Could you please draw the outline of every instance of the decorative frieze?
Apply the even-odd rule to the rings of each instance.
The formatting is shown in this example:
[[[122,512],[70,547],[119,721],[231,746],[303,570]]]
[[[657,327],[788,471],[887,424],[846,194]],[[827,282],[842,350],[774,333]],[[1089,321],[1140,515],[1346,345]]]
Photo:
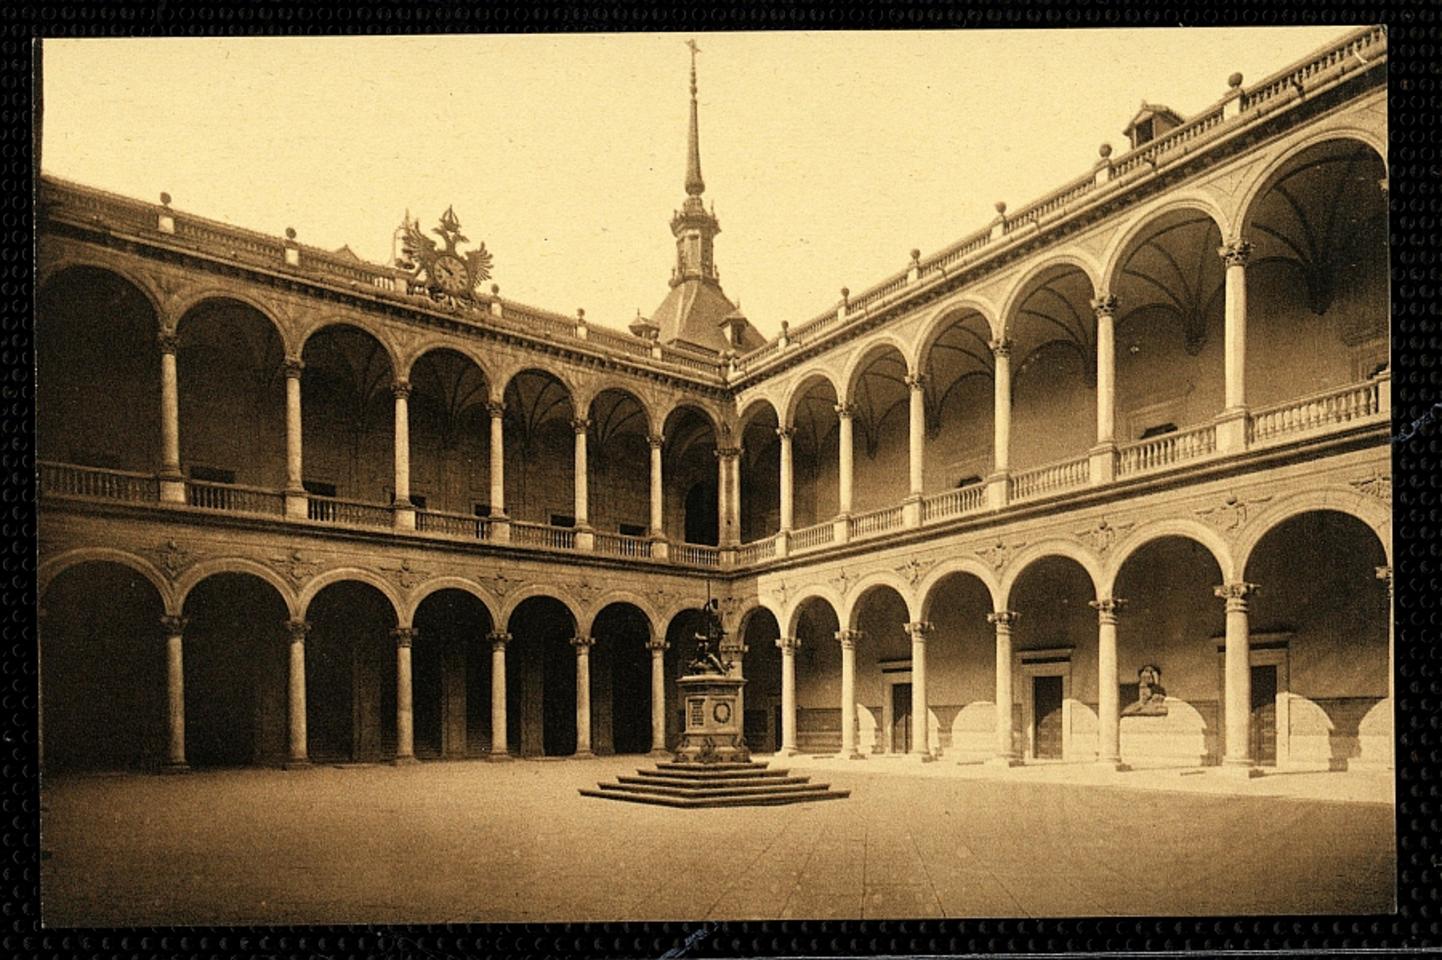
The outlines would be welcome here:
[[[1392,479],[1390,474],[1384,474],[1379,470],[1374,469],[1372,474],[1361,478],[1350,480],[1348,484],[1360,493],[1377,499],[1390,505],[1392,497]]]
[[[1272,495],[1242,499],[1233,494],[1229,494],[1220,505],[1196,510],[1196,515],[1225,532],[1232,532],[1241,528],[1248,520],[1249,508],[1273,500]]]
[[[1113,524],[1103,517],[1096,526],[1076,532],[1076,536],[1086,541],[1098,555],[1105,555],[1119,537],[1124,536],[1135,524],[1131,522]]]
[[[172,538],[148,548],[143,548],[140,552],[153,560],[160,569],[172,579],[199,560],[199,555],[180,544],[177,540]]]

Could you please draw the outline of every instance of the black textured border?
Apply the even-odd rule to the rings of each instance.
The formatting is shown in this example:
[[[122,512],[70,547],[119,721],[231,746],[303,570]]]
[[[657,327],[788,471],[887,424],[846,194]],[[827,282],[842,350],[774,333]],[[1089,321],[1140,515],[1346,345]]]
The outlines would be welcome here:
[[[1437,714],[1442,685],[1437,592],[1442,581],[1442,428],[1442,266],[1438,259],[1442,159],[1439,155],[1442,5],[1433,0],[1383,3],[1336,0],[1317,2],[1134,3],[1123,9],[1068,0],[1014,6],[909,2],[746,6],[692,4],[682,8],[500,2],[469,4],[431,0],[359,6],[335,2],[184,3],[94,1],[0,6],[3,81],[0,85],[0,168],[3,172],[0,357],[3,362],[3,529],[13,543],[3,556],[3,752],[7,785],[0,803],[5,895],[0,945],[8,955],[110,958],[208,956],[701,956],[1107,952],[1442,950],[1438,783],[1442,753]],[[35,529],[32,360],[34,107],[39,65],[35,38],[146,35],[268,35],[773,29],[1250,25],[1287,23],[1386,24],[1389,30],[1393,330],[1394,494],[1396,588],[1398,912],[1395,917],[1297,918],[554,924],[95,931],[43,931],[40,927],[34,625]]]

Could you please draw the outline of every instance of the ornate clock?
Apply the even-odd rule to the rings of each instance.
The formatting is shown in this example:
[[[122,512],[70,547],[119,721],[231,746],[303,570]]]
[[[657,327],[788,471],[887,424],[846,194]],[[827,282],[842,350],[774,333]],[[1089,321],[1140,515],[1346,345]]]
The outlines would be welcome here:
[[[459,232],[461,225],[452,208],[448,208],[439,220],[440,226],[431,230],[442,238],[445,244],[444,250],[423,233],[416,221],[406,220],[402,226],[402,257],[397,258],[397,266],[412,271],[415,283],[433,297],[450,299],[454,301],[474,301],[476,287],[491,276],[492,257],[482,242],[476,249],[461,254],[456,246],[469,240]]]

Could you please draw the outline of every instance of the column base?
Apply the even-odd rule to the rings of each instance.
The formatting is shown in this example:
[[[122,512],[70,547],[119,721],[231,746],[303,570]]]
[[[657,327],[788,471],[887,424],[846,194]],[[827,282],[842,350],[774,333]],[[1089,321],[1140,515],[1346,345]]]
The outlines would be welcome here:
[[[833,521],[833,542],[839,544],[848,542],[850,534],[850,512],[844,512],[836,516]]]
[[[595,533],[593,528],[585,524],[577,526],[575,532],[575,549],[579,551],[594,551],[595,545]]]
[[[159,500],[163,502],[184,504],[187,500],[184,479],[178,475],[173,476],[162,476],[159,480]]]
[[[507,543],[511,541],[510,530],[510,518],[503,516],[491,516],[489,526],[489,538],[492,542],[501,543]]]
[[[1112,772],[1129,772],[1133,769],[1130,765],[1118,759],[1104,759],[1096,761],[1095,766],[1096,769]]]
[[[1264,775],[1263,770],[1250,759],[1224,759],[1221,767],[1223,774],[1240,779],[1250,779],[1259,778]]]
[[[652,559],[661,560],[665,560],[669,559],[669,542],[663,537],[655,537],[650,542],[650,555]]]
[[[417,765],[420,761],[413,755],[408,756],[398,756],[393,759],[392,765],[397,766],[404,766]]]
[[[1000,471],[985,478],[987,506],[993,510],[1004,508],[1009,502],[1009,471]]]
[[[1023,762],[1019,757],[1011,756],[994,756],[984,761],[984,765],[992,767],[1006,768],[1019,767],[1024,766]]]
[[[597,756],[592,750],[588,749],[584,750],[579,750],[572,754],[570,758],[573,759],[593,759]]]
[[[938,756],[929,752],[927,753],[914,753],[909,755],[916,758],[918,762],[925,764],[935,762],[940,758]]]
[[[281,768],[285,770],[293,770],[309,768],[313,765],[307,758],[287,760],[281,764]]]
[[[505,762],[515,760],[514,756],[507,752],[502,752],[498,753],[493,751],[484,756],[487,762]]]
[[[794,757],[802,755],[802,751],[794,747],[783,747],[777,754],[784,757]]]
[[[907,528],[915,528],[921,526],[922,514],[922,493],[911,493],[903,502],[903,526]]]
[[[187,773],[191,771],[190,767],[187,763],[183,762],[166,762],[160,766],[159,772],[166,774],[178,774]]]
[[[650,750],[645,756],[655,759],[669,759],[673,756],[673,752],[669,750],[660,748]]]
[[[284,495],[284,512],[287,519],[294,519],[303,520],[308,518],[308,497],[304,490],[285,490]]]
[[[1092,485],[1098,485],[1111,482],[1115,479],[1117,463],[1117,445],[1113,442],[1103,442],[1093,447],[1089,452],[1089,480]]]
[[[416,529],[416,512],[413,506],[408,503],[403,504],[398,503],[393,506],[394,528],[400,530],[412,531]]]
[[[1225,409],[1215,418],[1216,438],[1216,448],[1219,453],[1241,452],[1247,448],[1247,428],[1250,416],[1246,407]]]
[[[868,759],[867,755],[852,750],[849,754],[845,754],[846,758],[850,760],[864,760]]]

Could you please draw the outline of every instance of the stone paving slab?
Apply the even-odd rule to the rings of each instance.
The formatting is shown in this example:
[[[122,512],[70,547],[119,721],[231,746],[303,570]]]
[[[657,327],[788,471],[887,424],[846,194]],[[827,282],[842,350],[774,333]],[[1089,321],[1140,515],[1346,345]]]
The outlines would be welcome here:
[[[201,772],[180,776],[75,777],[47,780],[42,793],[42,893],[45,923],[51,926],[753,918],[789,918],[1388,912],[1393,902],[1395,863],[1392,808],[1381,802],[1334,803],[1290,796],[1146,787],[1060,783],[1033,776],[942,776],[938,764],[839,763],[829,777],[850,799],[793,807],[692,811],[605,802],[578,796],[577,788],[634,768],[636,757],[550,763],[423,763],[419,765]]]

